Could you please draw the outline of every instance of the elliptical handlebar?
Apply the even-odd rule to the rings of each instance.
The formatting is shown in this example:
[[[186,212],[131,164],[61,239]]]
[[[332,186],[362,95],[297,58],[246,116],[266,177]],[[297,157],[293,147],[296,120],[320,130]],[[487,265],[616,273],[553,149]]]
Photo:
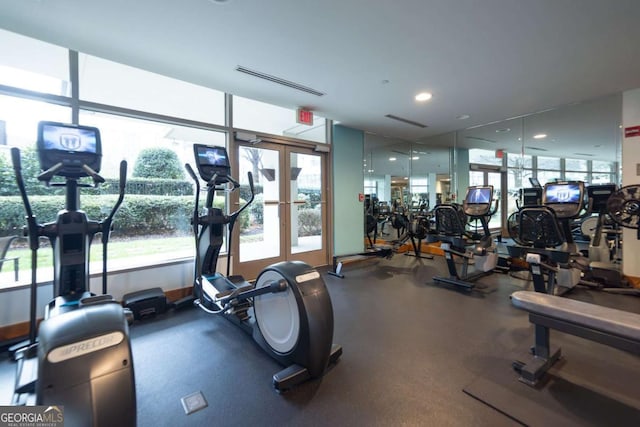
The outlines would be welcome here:
[[[488,217],[490,217],[494,215],[497,212],[500,201],[500,199],[495,199],[491,202],[493,202],[493,209],[490,208],[489,212],[487,214]]]
[[[255,197],[255,190],[253,178],[252,173],[249,171],[247,174],[249,182],[250,189],[251,195],[250,199],[240,208],[236,211],[229,215],[231,217],[234,219],[252,203]],[[235,181],[231,181],[234,183],[234,186],[237,182]],[[239,183],[238,182],[238,187],[239,187]]]

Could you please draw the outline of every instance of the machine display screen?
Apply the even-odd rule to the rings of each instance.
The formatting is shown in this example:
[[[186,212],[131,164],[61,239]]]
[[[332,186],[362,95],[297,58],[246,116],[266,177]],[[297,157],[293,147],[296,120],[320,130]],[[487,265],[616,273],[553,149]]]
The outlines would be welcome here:
[[[78,178],[88,176],[84,169],[85,165],[96,172],[100,171],[102,152],[100,133],[99,129],[95,127],[85,126],[47,121],[41,121],[38,125],[38,134],[37,145],[41,168],[44,172],[56,166],[55,175],[63,177],[74,177]]]
[[[99,137],[97,128],[67,126],[60,124],[51,124],[44,124],[41,128],[41,133],[42,149],[47,150],[59,150],[69,152],[79,152],[96,154]]]
[[[197,146],[197,161],[199,165],[204,165],[218,167],[229,168],[230,166],[226,150],[224,147]]]
[[[492,187],[471,187],[468,193],[465,201],[469,204],[490,204],[492,197]]]
[[[548,184],[545,190],[545,199],[546,203],[556,203],[579,204],[582,193],[579,185],[575,184]]]

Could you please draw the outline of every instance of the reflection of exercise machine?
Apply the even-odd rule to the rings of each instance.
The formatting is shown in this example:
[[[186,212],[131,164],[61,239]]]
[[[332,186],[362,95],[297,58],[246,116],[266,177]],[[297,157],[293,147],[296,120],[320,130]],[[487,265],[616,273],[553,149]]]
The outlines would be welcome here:
[[[617,186],[613,183],[587,186],[587,194],[591,204],[591,211],[597,213],[596,217],[589,217],[582,221],[582,234],[588,233],[589,241],[588,258],[590,262],[588,270],[584,274],[582,282],[593,286],[618,287],[622,285],[623,279],[619,264],[610,263],[611,255],[617,244],[619,233],[618,227],[610,228],[605,227],[609,217],[607,210],[607,203],[609,199],[617,190]],[[615,245],[613,249],[609,246],[609,237],[611,233],[614,238]]]
[[[579,182],[546,183],[543,193],[543,205],[539,206],[524,207],[517,213],[518,225],[510,230],[511,236],[517,245],[508,246],[510,256],[517,258],[524,258],[529,265],[536,291],[551,294],[558,292],[563,293],[572,288],[580,281],[581,272],[585,266],[578,265],[581,255],[578,251],[572,237],[571,221],[579,216],[584,207],[585,191],[584,183]],[[556,284],[563,288],[556,290]]]
[[[251,198],[245,205],[229,215],[224,215],[222,209],[212,207],[216,191],[235,190],[241,185],[230,176],[230,166],[225,148],[195,144],[194,149],[196,165],[200,176],[207,184],[207,196],[204,213],[200,215],[199,199],[200,180],[189,164],[185,165],[188,172],[196,184],[196,197],[192,223],[196,241],[194,288],[195,304],[208,313],[222,315],[252,336],[261,348],[286,368],[273,376],[273,385],[279,391],[283,391],[311,378],[317,378],[324,374],[329,364],[336,362],[342,353],[342,347],[332,344],[333,334],[333,314],[331,300],[327,289],[319,273],[309,265],[298,261],[277,263],[264,269],[252,285],[239,275],[229,276],[230,266],[230,253],[227,258],[227,277],[217,272],[218,257],[223,244],[224,228],[228,228],[227,239],[227,248],[231,248],[230,241],[236,220],[252,201],[254,192],[252,174],[248,174],[251,193]]]
[[[431,241],[441,241],[449,273],[449,277],[434,276],[433,280],[437,283],[444,283],[470,290],[474,288],[474,281],[491,273],[497,264],[498,256],[488,225],[489,219],[497,210],[497,200],[492,210],[493,186],[468,187],[466,198],[462,206],[455,204],[444,204],[438,205],[434,208],[435,226],[434,234],[429,235]],[[481,222],[481,233],[476,230],[471,234],[467,229],[468,220]],[[475,262],[475,273],[469,274],[467,269],[472,258]],[[462,259],[462,272],[458,273],[456,263],[456,258]],[[471,246],[471,250],[466,249]]]
[[[21,170],[20,151],[16,148],[12,148],[12,158],[18,186],[27,214],[27,230],[32,254],[29,346],[16,352],[17,372],[13,404],[63,405],[65,424],[78,426],[109,425],[127,426],[136,424],[136,404],[133,365],[126,317],[122,308],[110,295],[106,295],[106,268],[107,244],[113,218],[124,197],[126,162],[120,164],[120,195],[108,217],[100,222],[89,220],[85,212],[79,209],[79,188],[91,186],[79,182],[80,178],[91,177],[95,186],[105,181],[99,174],[102,154],[99,130],[95,128],[47,122],[40,122],[37,145],[42,172],[37,178],[48,185],[65,187],[66,193],[66,207],[58,213],[56,221],[43,224],[36,223],[26,191]],[[37,251],[40,237],[48,237],[53,249],[54,278],[53,282],[54,298],[45,308],[44,318],[39,325],[36,338]],[[93,237],[101,232],[103,247],[102,295],[97,296],[89,292],[89,250]],[[62,177],[64,182],[51,182],[54,177]]]

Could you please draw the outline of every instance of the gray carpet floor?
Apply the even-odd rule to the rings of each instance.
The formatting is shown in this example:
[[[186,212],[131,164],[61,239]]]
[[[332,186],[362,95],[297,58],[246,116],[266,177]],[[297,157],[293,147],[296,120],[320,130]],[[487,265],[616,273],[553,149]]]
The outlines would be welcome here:
[[[475,291],[467,292],[431,282],[433,276],[447,273],[443,258],[430,260],[398,255],[391,259],[374,259],[344,267],[344,280],[322,273],[333,301],[335,324],[334,342],[343,345],[343,357],[322,379],[308,382],[280,395],[271,386],[271,376],[282,368],[231,322],[194,309],[172,312],[134,325],[131,330],[138,403],[138,426],[228,426],[251,425],[270,426],[469,426],[544,425],[600,425],[609,416],[617,425],[637,425],[639,410],[633,407],[633,399],[611,399],[640,391],[640,360],[635,356],[574,337],[554,334],[552,340],[563,348],[564,360],[553,374],[556,381],[541,391],[520,384],[511,368],[512,355],[529,347],[533,333],[526,314],[511,306],[509,296],[513,291],[530,288],[531,283],[500,273],[481,278]],[[640,298],[607,294],[581,289],[568,296],[640,313]],[[0,362],[0,404],[7,404],[14,366],[4,358]],[[186,416],[179,399],[200,390],[209,404],[206,408]],[[611,418],[611,410],[620,416]]]

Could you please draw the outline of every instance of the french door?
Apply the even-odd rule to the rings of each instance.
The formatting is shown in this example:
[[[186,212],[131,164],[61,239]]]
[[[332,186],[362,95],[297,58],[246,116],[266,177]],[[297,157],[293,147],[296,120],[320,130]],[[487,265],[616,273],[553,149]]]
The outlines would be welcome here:
[[[276,262],[292,260],[300,260],[315,266],[328,264],[327,238],[326,167],[326,155],[309,149],[265,142],[254,144],[237,142],[238,175],[243,188],[248,186],[247,172],[252,172],[255,191],[254,201],[239,218],[234,233],[232,252],[233,271],[249,280],[255,279],[263,268]],[[242,191],[241,199],[249,198],[248,191]],[[242,205],[247,200],[239,200],[237,205]]]
[[[469,186],[484,186],[491,185],[494,189],[494,200],[498,200],[497,205],[497,209],[495,213],[491,218],[489,222],[489,227],[492,229],[503,229],[502,225],[506,223],[506,219],[503,219],[504,205],[504,196],[508,193],[502,189],[506,187],[506,177],[505,173],[491,169],[484,169],[480,166],[475,168],[469,172]],[[492,204],[492,210],[494,207]]]

